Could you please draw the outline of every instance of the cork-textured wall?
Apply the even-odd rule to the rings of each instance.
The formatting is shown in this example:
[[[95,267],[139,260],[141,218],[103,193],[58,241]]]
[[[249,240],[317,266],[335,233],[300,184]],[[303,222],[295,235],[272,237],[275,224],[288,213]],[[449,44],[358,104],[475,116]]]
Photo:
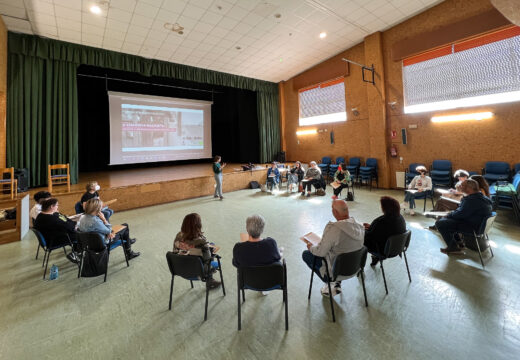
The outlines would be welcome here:
[[[337,143],[331,146],[328,133],[322,133],[297,137],[295,133],[298,128],[298,100],[297,91],[292,89],[292,78],[284,83],[285,107],[285,144],[288,158],[292,160],[304,160],[319,159],[324,155],[375,156],[369,151],[380,153],[381,149],[376,144],[395,144],[398,150],[398,158],[387,157],[381,164],[387,163],[387,171],[389,178],[387,186],[395,187],[395,171],[402,171],[410,162],[422,162],[429,166],[434,159],[448,159],[452,161],[454,168],[462,168],[479,172],[487,160],[508,161],[511,165],[520,161],[520,147],[517,142],[520,137],[520,102],[504,104],[419,114],[403,114],[403,103],[402,65],[400,61],[392,61],[391,51],[393,44],[422,33],[429,32],[488,11],[494,9],[488,0],[446,0],[446,1],[382,33],[383,79],[379,79],[384,85],[385,100],[386,109],[374,109],[374,101],[368,100],[367,85],[361,81],[361,69],[351,66],[350,73],[345,79],[348,116],[347,125],[324,125],[316,127],[330,130],[334,129]],[[431,123],[431,116],[466,113],[478,111],[492,111],[495,115],[493,119],[481,121],[446,123]],[[364,42],[345,51],[339,55],[365,64],[366,47],[372,46],[369,35]],[[401,145],[399,133],[402,127],[407,129],[408,145]],[[386,121],[369,121],[369,113],[379,116],[384,112]],[[360,115],[355,118],[349,110],[356,106],[360,111]],[[396,130],[398,134],[396,139],[390,139],[390,130]],[[389,102],[396,102],[395,109],[390,106]],[[379,131],[373,128],[374,124],[380,126]],[[409,125],[417,125],[417,128],[409,128]],[[404,157],[401,164],[399,157]],[[368,102],[371,108],[367,109]]]
[[[7,29],[4,23],[2,18],[0,16],[0,168],[5,167],[6,157],[6,104],[7,82]]]

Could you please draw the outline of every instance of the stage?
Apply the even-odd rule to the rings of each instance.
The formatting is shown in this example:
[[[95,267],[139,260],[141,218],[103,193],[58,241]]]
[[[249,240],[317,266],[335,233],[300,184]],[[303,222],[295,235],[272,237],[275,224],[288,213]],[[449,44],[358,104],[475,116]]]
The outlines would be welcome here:
[[[69,215],[74,214],[74,204],[78,202],[85,191],[86,184],[93,180],[97,181],[101,187],[100,198],[105,201],[117,199],[110,207],[116,211],[120,211],[149,206],[185,199],[213,195],[215,182],[211,163],[206,164],[200,164],[165,166],[153,168],[119,170],[99,172],[80,173],[78,183],[71,185],[71,191],[67,193],[65,185],[53,186],[53,196],[59,199],[60,212]],[[265,182],[267,168],[263,165],[252,171],[242,171],[241,164],[234,163],[226,166],[223,171],[223,193],[248,188],[250,181]],[[19,198],[29,194],[31,199],[31,208],[34,204],[33,196],[37,191],[47,190],[47,187],[31,188],[29,192],[17,194]],[[5,196],[1,200],[8,200]]]

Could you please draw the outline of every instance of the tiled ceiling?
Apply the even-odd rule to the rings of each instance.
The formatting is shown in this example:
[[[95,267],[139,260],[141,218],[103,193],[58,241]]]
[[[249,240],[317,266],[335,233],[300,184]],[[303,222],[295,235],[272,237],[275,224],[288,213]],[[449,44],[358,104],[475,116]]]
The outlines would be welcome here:
[[[183,64],[275,82],[285,80],[362,41],[364,37],[374,32],[384,30],[443,1],[436,0],[110,0],[0,0],[0,12],[9,31],[26,33],[151,58]],[[177,23],[184,28],[182,35],[165,28],[165,23]],[[96,4],[101,8],[101,14],[95,15],[89,9]],[[328,35],[323,39],[318,36],[323,31]]]

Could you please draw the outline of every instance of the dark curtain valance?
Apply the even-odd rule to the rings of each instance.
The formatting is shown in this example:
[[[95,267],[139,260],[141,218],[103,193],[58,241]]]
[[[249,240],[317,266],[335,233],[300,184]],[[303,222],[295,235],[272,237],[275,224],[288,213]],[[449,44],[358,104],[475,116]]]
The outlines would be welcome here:
[[[280,135],[278,93],[278,84],[184,65],[156,60],[34,36],[8,32],[8,84],[7,107],[7,165],[19,168],[29,168],[31,186],[47,184],[47,164],[58,163],[71,163],[71,181],[76,184],[78,173],[78,118],[76,69],[82,64],[137,73],[146,76],[153,76],[171,78],[256,91],[260,148],[260,161],[265,162],[273,160],[280,147]]]

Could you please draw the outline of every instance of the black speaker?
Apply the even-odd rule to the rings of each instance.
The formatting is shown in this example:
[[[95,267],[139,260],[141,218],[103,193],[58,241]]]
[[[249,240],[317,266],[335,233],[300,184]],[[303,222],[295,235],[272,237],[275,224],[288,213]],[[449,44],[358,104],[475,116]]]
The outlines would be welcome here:
[[[20,168],[14,170],[14,175],[17,180],[18,184],[18,192],[20,193],[27,192],[29,189],[29,173],[27,168]]]
[[[276,161],[282,163],[284,163],[286,160],[286,155],[285,151],[280,151],[282,152],[278,152]]]

